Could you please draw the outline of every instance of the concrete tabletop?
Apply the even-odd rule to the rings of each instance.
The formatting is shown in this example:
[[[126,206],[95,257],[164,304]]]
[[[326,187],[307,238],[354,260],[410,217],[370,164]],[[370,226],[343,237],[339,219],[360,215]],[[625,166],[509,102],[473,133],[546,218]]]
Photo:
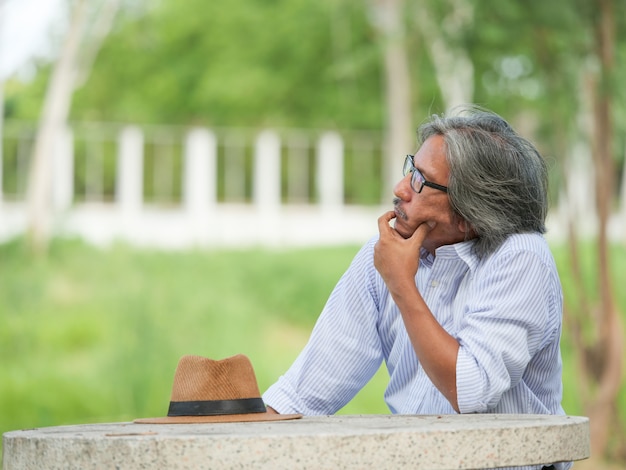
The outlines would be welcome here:
[[[3,435],[3,470],[38,469],[200,469],[219,468],[324,469],[403,468],[426,469],[468,469],[539,464],[585,459],[590,455],[589,418],[572,416],[475,414],[471,415],[358,415],[309,417],[287,421],[243,423],[153,425],[128,423],[93,424],[51,427],[8,432]]]

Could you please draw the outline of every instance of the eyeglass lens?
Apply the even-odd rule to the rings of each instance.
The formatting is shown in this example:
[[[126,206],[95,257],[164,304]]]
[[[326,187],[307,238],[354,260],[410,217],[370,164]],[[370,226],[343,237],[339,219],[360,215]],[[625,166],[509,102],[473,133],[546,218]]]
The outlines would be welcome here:
[[[415,167],[413,163],[413,159],[411,155],[407,155],[405,161],[403,169],[403,175],[405,176],[411,172],[411,186],[414,191],[418,193],[422,191],[424,185],[425,179],[421,172]]]

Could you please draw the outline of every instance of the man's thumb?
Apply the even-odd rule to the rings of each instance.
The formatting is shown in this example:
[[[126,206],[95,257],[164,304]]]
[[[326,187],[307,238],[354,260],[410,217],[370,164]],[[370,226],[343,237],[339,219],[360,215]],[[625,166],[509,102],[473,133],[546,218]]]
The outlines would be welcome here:
[[[411,237],[411,241],[421,247],[423,241],[428,233],[433,229],[437,222],[432,221],[428,221],[421,224],[415,231]]]

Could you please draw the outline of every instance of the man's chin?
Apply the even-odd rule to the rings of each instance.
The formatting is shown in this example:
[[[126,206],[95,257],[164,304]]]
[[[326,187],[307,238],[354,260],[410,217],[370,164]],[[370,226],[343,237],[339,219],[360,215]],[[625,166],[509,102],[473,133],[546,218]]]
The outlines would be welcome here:
[[[395,219],[394,228],[398,234],[400,234],[403,238],[407,239],[411,237],[414,232],[415,231],[410,231],[404,226],[403,225],[399,219]]]

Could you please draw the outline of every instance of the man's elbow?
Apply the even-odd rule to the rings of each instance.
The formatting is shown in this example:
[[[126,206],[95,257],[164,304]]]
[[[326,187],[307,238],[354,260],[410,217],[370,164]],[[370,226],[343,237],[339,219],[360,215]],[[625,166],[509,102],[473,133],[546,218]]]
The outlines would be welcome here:
[[[449,402],[453,408],[457,413],[461,413],[459,408],[457,396],[457,392],[456,387],[454,388],[446,391],[448,392],[443,394]]]

